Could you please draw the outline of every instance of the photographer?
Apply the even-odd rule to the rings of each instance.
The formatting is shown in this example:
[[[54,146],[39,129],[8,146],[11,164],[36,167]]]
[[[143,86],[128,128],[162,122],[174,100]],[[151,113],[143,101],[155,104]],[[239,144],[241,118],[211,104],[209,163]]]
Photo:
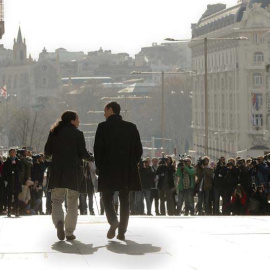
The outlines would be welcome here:
[[[144,215],[144,198],[146,202],[147,215],[151,215],[151,202],[150,198],[151,194],[151,188],[153,184],[154,174],[150,166],[150,159],[146,159],[140,162],[140,169],[139,171],[141,179],[142,187],[142,191],[136,191],[135,196],[136,206],[136,210],[137,214],[142,215]]]
[[[192,163],[191,159],[188,158],[184,160],[180,160],[178,166],[176,174],[177,178],[178,199],[177,212],[178,215],[181,215],[183,201],[185,200],[185,216],[187,216],[190,212],[190,215],[194,215],[194,192],[195,180],[194,175],[195,177],[195,171],[194,167],[192,167],[191,163]]]
[[[33,164],[33,162],[31,156],[29,156],[29,152],[25,149],[20,149],[18,150],[17,151],[17,155],[21,162],[21,165],[22,169],[20,174],[20,178],[21,184],[24,184],[27,179],[31,178],[31,172]]]
[[[268,193],[268,189],[269,175],[270,169],[268,160],[265,161],[265,157],[266,158],[269,156],[262,157],[264,156],[260,156],[257,158],[258,162],[258,163],[256,167],[257,174],[256,177],[257,175],[256,181],[257,179],[256,186],[263,185],[265,189],[264,192]]]
[[[222,206],[222,214],[225,215],[229,215],[229,213],[226,209],[226,206],[230,204],[231,197],[234,190],[238,183],[239,179],[239,172],[238,168],[236,168],[235,164],[235,160],[232,158],[228,159],[227,168],[228,169],[227,174],[225,178],[224,184],[222,192],[223,205]]]
[[[214,204],[213,207],[214,215],[219,215],[220,213],[220,208],[219,204],[220,202],[220,198],[222,195],[222,191],[224,187],[225,178],[228,170],[226,166],[226,162],[225,157],[220,157],[215,170],[214,172],[213,189]]]
[[[169,164],[168,158],[162,157],[159,163],[159,166],[156,173],[156,181],[158,181],[158,185],[160,201],[160,211],[161,215],[166,215],[165,206],[165,199],[166,197],[167,205],[167,214],[171,216],[172,215],[174,215],[174,206],[172,194],[172,191],[174,187],[174,180],[170,178],[169,177],[169,173],[168,162]]]
[[[151,194],[150,199],[151,203],[151,207],[152,209],[152,204],[154,200],[155,202],[155,212],[157,216],[160,215],[159,210],[159,195],[157,185],[158,184],[154,181],[156,176],[156,172],[158,167],[158,158],[154,157],[153,159],[152,157],[152,164],[151,168],[153,173],[153,178],[151,190]]]
[[[238,182],[243,188],[247,196],[247,200],[252,194],[252,181],[248,168],[246,167],[246,163],[244,159],[239,159],[237,162],[237,167],[239,171],[239,178]]]
[[[210,161],[209,157],[204,156],[200,161],[199,159],[199,161],[196,168],[196,174],[198,181],[197,180],[198,192],[198,205],[197,203],[198,210],[198,214],[201,215],[203,214],[202,207],[203,201],[204,203],[205,212],[206,216],[211,214],[210,207],[210,195],[212,190],[213,174],[213,170],[209,165],[209,161]]]
[[[250,214],[255,215],[267,215],[269,212],[269,206],[268,202],[267,195],[264,191],[264,186],[262,185],[255,187],[254,193],[250,200],[249,205],[248,204],[249,208]]]
[[[44,188],[43,185],[44,173],[48,166],[48,162],[44,162],[44,156],[41,154],[37,155],[33,155],[33,164],[31,172],[31,178],[33,182],[38,182],[39,189],[38,200],[39,198],[42,202]],[[41,202],[40,207],[39,211],[41,213],[39,214],[44,214],[43,209],[43,205]]]
[[[95,190],[94,187],[94,183],[96,176],[96,167],[94,161],[94,156],[92,160],[93,161],[87,161],[89,162],[84,161],[84,181],[86,181],[86,189],[85,193],[81,193],[79,197],[79,202],[80,214],[83,215],[87,215],[87,204],[86,200],[88,195],[88,202],[89,214],[91,215],[95,215],[93,205],[93,199]]]
[[[236,188],[234,190],[230,204],[226,206],[226,212],[231,213],[234,215],[243,215],[248,214],[247,201],[247,196],[241,184],[238,184]]]

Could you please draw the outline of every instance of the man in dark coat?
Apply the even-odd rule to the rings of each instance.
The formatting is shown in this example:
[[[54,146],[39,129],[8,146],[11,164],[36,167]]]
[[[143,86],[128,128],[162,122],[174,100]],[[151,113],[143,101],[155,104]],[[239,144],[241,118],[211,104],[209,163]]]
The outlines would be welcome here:
[[[2,176],[4,181],[7,182],[7,188],[6,190],[8,210],[7,216],[10,217],[11,215],[11,210],[12,196],[14,196],[14,204],[15,214],[17,218],[19,215],[19,208],[18,195],[21,191],[22,193],[22,188],[21,183],[19,179],[19,175],[22,169],[21,162],[17,157],[16,154],[16,150],[14,149],[10,149],[9,152],[9,156],[5,162],[4,163],[3,167]]]
[[[91,160],[91,156],[86,149],[83,132],[78,129],[79,123],[79,118],[77,113],[72,111],[65,111],[61,117],[61,121],[57,122],[52,128],[45,146],[45,155],[52,156],[52,162],[50,168],[50,178],[48,188],[52,190],[52,216],[53,222],[57,229],[57,235],[60,241],[66,238],[69,240],[73,240],[76,238],[73,233],[76,227],[78,211],[78,204],[79,192],[82,192],[83,178],[83,159],[87,160]],[[66,195],[67,193],[67,216],[64,223],[64,214],[62,207]],[[64,228],[64,224],[65,222],[65,231]]]
[[[141,191],[141,183],[138,170],[138,166],[142,153],[142,146],[139,133],[135,125],[129,122],[123,121],[120,112],[121,109],[119,104],[115,102],[111,102],[106,105],[104,109],[104,114],[106,121],[99,124],[96,133],[94,148],[94,153],[96,162],[96,166],[99,172],[98,187],[98,191],[102,192],[103,202],[108,222],[111,226],[108,232],[107,237],[111,240],[115,235],[115,230],[119,227],[117,239],[121,240],[125,240],[125,233],[127,229],[129,217],[129,191]],[[120,223],[118,222],[113,203],[113,195],[115,191],[119,191],[120,207]]]

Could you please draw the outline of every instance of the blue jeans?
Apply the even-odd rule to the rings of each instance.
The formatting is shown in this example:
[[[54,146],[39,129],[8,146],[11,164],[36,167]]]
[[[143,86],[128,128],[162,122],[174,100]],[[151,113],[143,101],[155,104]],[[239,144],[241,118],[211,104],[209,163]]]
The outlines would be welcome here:
[[[140,215],[144,214],[144,208],[145,210],[144,203],[144,198],[146,202],[146,204],[147,214],[150,215],[151,213],[151,190],[149,189],[144,189],[141,191],[137,191],[135,194],[136,209],[136,213]]]
[[[185,214],[187,214],[190,212],[193,216],[194,212],[194,189],[190,189],[192,188],[180,191],[179,190],[178,198],[177,213],[180,214],[181,214],[183,202],[185,201]]]
[[[83,214],[87,214],[87,195],[88,197],[88,206],[90,214],[92,214],[94,212],[93,205],[93,196],[94,196],[93,192],[88,192],[88,194],[80,194],[79,200],[80,204],[79,209],[80,207],[80,213]]]

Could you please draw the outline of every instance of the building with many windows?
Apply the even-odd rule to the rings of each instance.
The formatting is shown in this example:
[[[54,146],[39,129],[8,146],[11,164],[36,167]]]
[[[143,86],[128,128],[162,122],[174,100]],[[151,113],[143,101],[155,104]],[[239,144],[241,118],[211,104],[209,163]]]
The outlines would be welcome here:
[[[209,5],[197,24],[192,24],[192,39],[190,46],[192,53],[192,70],[196,71],[196,75],[193,75],[193,100],[192,109],[193,149],[198,155],[203,155],[205,151],[205,88],[204,83],[205,67],[204,60],[205,56],[204,45],[204,37],[208,38],[207,60],[208,68],[208,154],[215,159],[222,155],[227,156],[234,156],[240,154],[244,156],[252,155],[251,149],[260,149],[262,155],[269,147],[270,83],[270,0],[241,0],[234,7],[227,8],[224,4]],[[249,40],[237,40],[238,37],[247,37]]]

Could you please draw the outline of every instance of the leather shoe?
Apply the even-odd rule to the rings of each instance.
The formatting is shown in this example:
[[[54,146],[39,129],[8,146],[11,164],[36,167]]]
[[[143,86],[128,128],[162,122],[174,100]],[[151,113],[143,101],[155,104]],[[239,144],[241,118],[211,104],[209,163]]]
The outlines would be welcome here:
[[[69,241],[75,240],[76,238],[76,236],[74,235],[70,235],[72,236],[66,236],[66,240]]]
[[[63,221],[58,221],[56,228],[57,228],[57,236],[59,240],[64,240],[65,238],[64,224]]]
[[[125,241],[125,235],[123,234],[118,234],[117,237],[118,240]]]
[[[107,238],[109,239],[113,239],[115,236],[115,232],[118,227],[119,227],[119,223],[116,219],[111,225],[109,231],[108,229]]]

